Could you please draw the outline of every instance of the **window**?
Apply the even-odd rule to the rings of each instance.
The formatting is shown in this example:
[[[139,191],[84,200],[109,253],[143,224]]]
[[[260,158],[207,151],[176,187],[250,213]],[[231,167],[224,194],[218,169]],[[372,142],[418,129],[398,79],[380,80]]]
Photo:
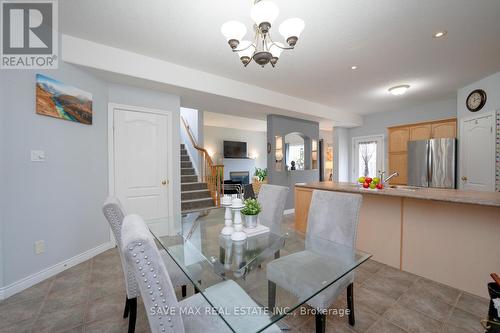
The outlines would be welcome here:
[[[379,136],[363,137],[357,137],[353,138],[353,169],[352,180],[355,181],[362,176],[367,176],[374,177],[378,176],[380,171],[384,169],[383,135]]]

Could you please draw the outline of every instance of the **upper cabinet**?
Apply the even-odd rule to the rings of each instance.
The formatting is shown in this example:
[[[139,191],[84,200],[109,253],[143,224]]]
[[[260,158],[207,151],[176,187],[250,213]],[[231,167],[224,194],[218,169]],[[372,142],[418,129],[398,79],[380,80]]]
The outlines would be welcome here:
[[[410,139],[411,141],[418,140],[426,140],[431,138],[432,130],[431,124],[421,124],[423,125],[418,125],[409,127]]]
[[[435,138],[455,138],[456,136],[456,128],[457,126],[456,119],[452,120],[451,120],[443,122],[439,122],[432,124],[432,137]]]
[[[395,184],[406,185],[407,181],[407,145],[408,141],[421,140],[427,140],[433,138],[456,138],[456,119],[446,119],[446,120],[404,125],[388,128],[389,166],[389,172],[399,172],[400,176],[393,178],[391,183]]]
[[[397,127],[399,128],[390,128],[389,131],[389,152],[406,152],[407,150],[407,143],[409,139],[409,130],[407,127],[401,128]]]

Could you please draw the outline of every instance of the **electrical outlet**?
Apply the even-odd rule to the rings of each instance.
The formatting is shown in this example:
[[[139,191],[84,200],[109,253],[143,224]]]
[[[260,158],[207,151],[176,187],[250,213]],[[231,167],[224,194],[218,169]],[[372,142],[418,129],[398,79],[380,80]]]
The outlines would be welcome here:
[[[37,255],[41,254],[45,252],[45,244],[44,240],[37,240],[39,241],[35,241],[34,246],[34,250]]]
[[[44,162],[46,159],[45,155],[45,151],[37,150],[31,150],[31,161],[34,162]]]

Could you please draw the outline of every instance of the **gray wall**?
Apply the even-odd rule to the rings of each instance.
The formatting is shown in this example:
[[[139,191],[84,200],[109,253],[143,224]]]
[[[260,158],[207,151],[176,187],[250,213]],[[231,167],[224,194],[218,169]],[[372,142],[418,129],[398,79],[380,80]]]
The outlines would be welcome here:
[[[168,111],[172,111],[172,120],[173,134],[172,132],[173,159],[172,163],[173,167],[173,178],[169,180],[172,187],[173,198],[174,216],[180,215],[181,211],[180,178],[180,101],[180,97],[162,92],[122,85],[111,84],[109,87],[109,103],[115,103],[141,107],[150,108]]]
[[[4,273],[3,282],[5,286],[109,241],[109,229],[100,208],[107,195],[108,172],[107,137],[107,87],[106,83],[89,75],[78,68],[61,62],[58,70],[39,71],[27,70],[3,70],[0,77],[0,89],[2,93],[0,116],[2,127],[0,140],[2,161],[1,179],[3,236],[2,240]],[[93,122],[91,126],[35,114],[35,73],[41,73],[91,93],[93,97]],[[46,151],[46,162],[30,162],[31,149]],[[33,243],[37,240],[46,240],[46,252],[35,256]]]
[[[346,128],[336,127],[333,132],[334,138],[334,146],[333,144],[334,158],[333,156],[334,161],[333,180],[339,182],[344,182],[349,181],[349,160],[350,158],[349,153],[350,148],[349,130]]]
[[[422,105],[405,109],[387,112],[378,113],[367,115],[363,117],[363,126],[349,129],[348,141],[349,179],[352,179],[352,168],[353,164],[352,157],[352,137],[375,135],[383,134],[385,145],[385,169],[388,170],[388,154],[387,127],[429,121],[451,118],[457,117],[456,97],[453,97]]]
[[[267,140],[271,145],[271,151],[267,156],[268,180],[270,184],[286,186],[290,188],[285,209],[290,209],[294,208],[294,184],[301,182],[311,182],[319,180],[319,170],[300,170],[288,171],[284,169],[281,171],[276,171],[275,167],[276,163],[275,158],[275,136],[282,136],[284,145],[284,139],[286,134],[297,132],[303,134],[311,140],[319,140],[319,123],[300,119],[276,115],[267,115]],[[304,157],[307,158],[307,153]]]

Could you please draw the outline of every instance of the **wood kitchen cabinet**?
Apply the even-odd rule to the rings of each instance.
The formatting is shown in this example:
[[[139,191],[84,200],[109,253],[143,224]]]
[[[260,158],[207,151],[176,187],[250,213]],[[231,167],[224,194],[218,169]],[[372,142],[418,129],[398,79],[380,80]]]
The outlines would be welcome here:
[[[407,151],[407,143],[409,139],[409,129],[405,127],[406,128],[398,128],[390,129],[389,132],[389,152],[402,152]]]
[[[399,172],[399,176],[392,178],[390,181],[391,184],[403,185],[407,185],[407,152],[399,152],[397,153],[389,153],[389,174],[385,176],[387,176],[395,172]]]
[[[432,126],[432,138],[455,138],[456,136],[456,126],[457,128],[456,120],[452,120],[454,121],[441,122],[430,125]]]
[[[410,139],[411,141],[420,140],[427,140],[431,138],[432,132],[432,128],[431,124],[423,124],[421,125],[413,126],[409,127]]]
[[[455,118],[449,119],[421,123],[402,125],[388,128],[389,166],[389,174],[398,171],[401,176],[395,177],[391,180],[392,184],[407,185],[407,142],[415,140],[425,140],[433,138],[456,138],[456,132],[457,122]]]

